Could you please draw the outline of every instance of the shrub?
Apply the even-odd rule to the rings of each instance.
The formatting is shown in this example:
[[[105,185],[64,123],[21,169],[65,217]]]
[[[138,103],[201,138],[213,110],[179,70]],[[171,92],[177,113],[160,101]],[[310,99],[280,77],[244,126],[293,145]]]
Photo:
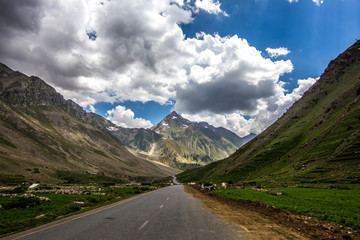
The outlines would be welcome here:
[[[93,196],[89,196],[88,198],[87,196],[87,201],[91,203],[92,204],[96,204],[100,202],[100,200]]]
[[[12,201],[4,203],[2,205],[5,210],[14,209],[21,209],[35,206],[41,204],[41,200],[35,197],[30,197],[32,198],[16,198],[12,199]]]
[[[23,186],[19,187],[17,187],[10,192],[14,193],[25,193],[28,188],[29,187]]]

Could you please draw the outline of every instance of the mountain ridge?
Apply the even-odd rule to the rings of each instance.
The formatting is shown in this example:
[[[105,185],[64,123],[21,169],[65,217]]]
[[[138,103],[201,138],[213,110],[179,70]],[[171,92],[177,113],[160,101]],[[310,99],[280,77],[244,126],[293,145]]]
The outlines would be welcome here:
[[[19,175],[22,180],[53,182],[70,181],[97,179],[103,181],[127,181],[131,179],[147,179],[171,175],[178,171],[158,165],[134,156],[123,147],[118,139],[111,135],[107,129],[107,125],[113,125],[109,121],[96,114],[88,113],[71,100],[65,100],[61,94],[57,93],[55,89],[37,77],[29,77],[19,72],[11,70],[5,64],[0,64],[0,173],[0,181],[6,182]]]

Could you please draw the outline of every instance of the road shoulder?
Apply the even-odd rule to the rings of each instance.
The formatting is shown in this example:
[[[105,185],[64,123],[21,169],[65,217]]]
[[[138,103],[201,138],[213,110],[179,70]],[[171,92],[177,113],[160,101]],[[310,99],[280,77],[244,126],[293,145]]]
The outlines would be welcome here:
[[[210,210],[214,214],[220,216],[225,222],[238,225],[247,231],[247,234],[250,239],[333,239],[360,239],[359,237],[347,232],[347,231],[334,224],[325,223],[312,218],[284,211],[258,202],[229,200],[221,198],[210,193],[205,193],[191,186],[185,186],[184,190],[203,202],[205,208]]]

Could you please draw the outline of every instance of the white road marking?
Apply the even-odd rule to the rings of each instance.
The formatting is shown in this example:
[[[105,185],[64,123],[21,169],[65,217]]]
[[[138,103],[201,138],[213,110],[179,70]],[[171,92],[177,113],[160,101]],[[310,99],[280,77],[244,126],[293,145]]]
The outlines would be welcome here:
[[[22,235],[18,236],[12,239],[14,240],[22,238],[50,229],[67,223],[86,217],[94,214],[120,205],[136,199],[142,197],[146,195],[151,194],[160,190],[162,189],[157,189],[159,190],[156,190],[138,195],[135,196],[106,206],[86,212],[85,212],[82,214],[74,215],[78,217],[75,217],[62,222],[56,223],[47,227],[32,231],[32,232]]]
[[[146,226],[146,224],[150,221],[147,220],[137,229],[140,230]]]
[[[162,208],[164,206],[162,205],[158,208]]]

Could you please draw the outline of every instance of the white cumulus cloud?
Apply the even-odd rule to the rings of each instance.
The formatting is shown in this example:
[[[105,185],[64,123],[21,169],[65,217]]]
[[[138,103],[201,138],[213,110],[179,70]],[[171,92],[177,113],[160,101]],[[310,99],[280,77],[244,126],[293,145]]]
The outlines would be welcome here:
[[[275,58],[281,56],[285,56],[289,54],[290,52],[287,48],[283,47],[279,47],[281,48],[266,48],[266,51],[271,58]]]
[[[224,16],[228,16],[228,14],[221,9],[221,3],[217,0],[196,0],[195,2],[196,10],[203,10],[211,14],[223,14]]]
[[[134,112],[130,110],[132,109],[127,109],[123,106],[119,105],[114,108],[110,110],[107,111],[107,119],[114,123],[115,124],[121,127],[136,128],[148,128],[152,126],[152,124],[150,121],[140,118],[135,118]]]
[[[267,98],[274,95],[278,83],[279,77],[293,70],[293,66],[290,60],[271,61],[271,60],[263,57],[260,51],[250,45],[246,39],[239,38],[238,36],[226,37],[214,36],[202,33],[195,39],[186,39],[187,50],[192,56],[189,79],[176,88],[176,98],[175,111],[184,112],[194,114],[203,111],[218,113],[230,113],[238,110],[244,114],[254,114],[261,109],[261,99]]]
[[[227,114],[219,114],[212,112],[202,112],[194,114],[187,114],[189,113],[182,114],[182,116],[192,121],[205,121],[216,127],[224,127],[234,132],[241,137],[245,136],[253,132],[260,133],[273,123],[286,112],[287,109],[291,107],[294,102],[301,98],[302,94],[308,90],[319,78],[310,78],[306,79],[301,79],[297,81],[298,85],[291,93],[285,94],[281,81],[277,86],[275,95],[266,99],[261,100],[259,104],[260,105],[258,113],[254,115],[249,119],[245,118],[241,112],[237,111]]]

